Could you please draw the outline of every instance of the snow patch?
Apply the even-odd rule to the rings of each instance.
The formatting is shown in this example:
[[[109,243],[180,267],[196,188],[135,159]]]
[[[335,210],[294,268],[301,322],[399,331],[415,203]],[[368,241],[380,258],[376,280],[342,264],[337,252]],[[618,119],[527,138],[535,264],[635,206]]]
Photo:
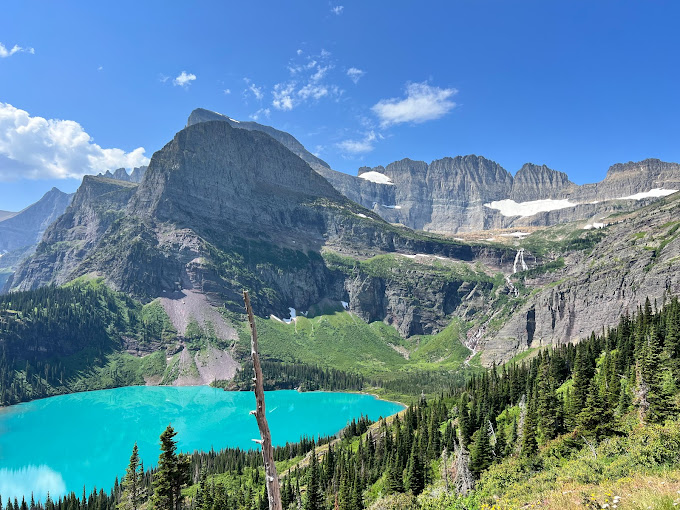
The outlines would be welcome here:
[[[391,179],[386,175],[379,172],[374,171],[370,171],[361,174],[357,177],[376,183],[390,185],[394,185]]]
[[[559,200],[551,199],[538,200],[519,203],[509,199],[494,201],[483,205],[491,209],[499,210],[503,216],[520,216],[525,217],[532,216],[538,213],[573,207],[579,204],[578,203],[563,199]]]
[[[622,200],[640,200],[646,198],[655,198],[664,197],[672,194],[677,192],[678,190],[658,188],[654,188],[646,192],[642,192],[628,196],[619,198]]]
[[[382,207],[390,209],[400,209],[403,207],[399,205],[386,205],[382,204],[381,203]]]
[[[235,123],[240,123],[240,121],[238,121],[238,120],[227,117],[229,120]]]
[[[285,324],[289,324],[292,322],[296,320],[297,316],[296,310],[294,308],[290,307],[289,308],[290,318],[286,319],[283,319],[283,322],[287,323]]]
[[[409,254],[400,254],[403,256],[410,259],[415,259],[417,255]]]
[[[595,223],[585,225],[583,228],[585,230],[596,229],[600,229],[605,227],[606,225],[603,223],[597,222],[593,222]]]
[[[356,213],[356,216],[363,218],[368,218],[365,214],[361,213]]]
[[[509,233],[501,234],[501,236],[506,237],[514,237],[522,239],[523,238],[529,235],[530,235],[530,233],[524,232],[512,232],[514,233]]]
[[[349,303],[345,301],[341,301],[341,303],[344,309],[349,309]]]

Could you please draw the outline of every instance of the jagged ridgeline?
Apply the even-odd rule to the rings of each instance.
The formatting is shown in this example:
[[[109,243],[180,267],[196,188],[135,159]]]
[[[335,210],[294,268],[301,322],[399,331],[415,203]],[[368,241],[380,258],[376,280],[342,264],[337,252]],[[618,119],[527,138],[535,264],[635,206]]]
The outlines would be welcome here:
[[[357,177],[333,170],[327,163],[310,153],[291,134],[254,122],[242,122],[205,109],[196,109],[189,117],[188,125],[210,121],[222,121],[236,128],[267,133],[305,161],[345,196],[371,210],[390,223],[399,223],[417,230],[452,233],[522,226],[547,226],[578,220],[598,221],[601,217],[623,210],[632,210],[654,199],[680,189],[680,165],[653,159],[610,166],[604,181],[579,186],[570,181],[566,174],[541,165],[526,163],[513,175],[496,162],[474,155],[447,157],[427,163],[406,158],[384,166],[360,168]]]
[[[490,274],[511,265],[515,251],[509,248],[466,244],[388,224],[377,215],[344,197],[308,164],[265,133],[232,128],[228,123],[216,121],[191,124],[154,156],[140,184],[87,176],[66,213],[46,232],[34,256],[20,267],[7,287],[12,290],[28,290],[51,284],[62,284],[84,275],[102,276],[110,287],[143,300],[178,296],[186,289],[204,294],[213,305],[240,312],[242,288],[250,288],[257,314],[284,316],[290,307],[305,311],[327,300],[349,302],[351,308],[366,319],[395,321],[403,336],[440,331],[446,326],[460,301],[476,289],[480,296],[492,289]],[[424,269],[425,279],[397,268],[377,277],[327,259],[335,252],[360,260],[387,253],[425,254],[452,265],[451,271],[427,270],[427,263],[413,266]]]

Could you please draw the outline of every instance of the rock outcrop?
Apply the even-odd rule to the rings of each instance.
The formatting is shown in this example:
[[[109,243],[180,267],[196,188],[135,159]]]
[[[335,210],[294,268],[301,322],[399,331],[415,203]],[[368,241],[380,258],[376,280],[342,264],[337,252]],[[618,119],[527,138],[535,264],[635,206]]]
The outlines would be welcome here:
[[[139,183],[142,181],[144,174],[147,170],[147,166],[134,167],[132,171],[129,175],[125,168],[118,168],[112,173],[108,170],[104,173],[97,174],[101,177],[129,182],[134,183]]]
[[[593,332],[616,325],[623,314],[633,314],[648,298],[660,306],[671,295],[680,295],[680,273],[677,268],[680,258],[680,192],[627,215],[620,215],[610,219],[611,223],[599,232],[600,239],[592,249],[564,253],[564,267],[553,272],[526,278],[523,283],[533,291],[523,303],[504,323],[498,332],[489,332],[482,341],[482,360],[487,364],[506,361],[515,354],[532,347],[542,347],[577,341]]]

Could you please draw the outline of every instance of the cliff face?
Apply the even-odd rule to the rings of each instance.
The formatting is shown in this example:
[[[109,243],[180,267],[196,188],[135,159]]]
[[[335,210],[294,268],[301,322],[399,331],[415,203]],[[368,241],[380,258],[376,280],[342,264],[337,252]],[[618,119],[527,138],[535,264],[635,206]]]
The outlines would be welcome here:
[[[13,278],[8,281],[9,290],[23,290],[32,289],[49,284],[62,284],[72,279],[73,273],[82,260],[99,242],[112,223],[122,216],[124,208],[137,185],[101,177],[85,176],[83,182],[75,195],[71,204],[66,210],[45,232],[32,258],[20,265]]]
[[[539,347],[577,341],[595,331],[617,324],[621,316],[627,313],[632,314],[647,298],[661,306],[665,298],[680,293],[680,273],[677,269],[680,256],[680,192],[627,215],[620,215],[610,220],[614,222],[599,232],[600,240],[590,249],[564,253],[564,267],[556,271],[523,279],[526,286],[533,290],[497,332],[487,334],[482,344],[484,363],[501,362],[530,347]]]
[[[544,165],[540,166],[529,163],[526,163],[516,174],[512,182],[512,187],[508,198],[517,202],[521,202],[532,201],[542,199],[551,199],[562,198],[565,194],[564,192],[574,188],[575,186],[569,179],[567,174],[553,170]]]

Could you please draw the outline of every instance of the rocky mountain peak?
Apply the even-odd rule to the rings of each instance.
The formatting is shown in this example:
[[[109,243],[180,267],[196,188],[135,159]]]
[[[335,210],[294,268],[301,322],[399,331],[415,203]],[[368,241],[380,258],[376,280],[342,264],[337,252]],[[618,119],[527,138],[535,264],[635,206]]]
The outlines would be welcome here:
[[[71,201],[73,194],[67,194],[54,187],[35,203],[1,222],[0,223],[0,253],[34,245],[39,241],[47,227],[52,223],[64,212]]]
[[[256,222],[258,230],[281,233],[290,228],[304,229],[305,215],[300,213],[299,207],[319,199],[327,199],[343,203],[346,199],[304,161],[267,134],[254,130],[233,128],[230,123],[222,121],[207,121],[190,125],[175,135],[174,139],[153,156],[145,177],[130,206],[132,214],[183,224],[190,220],[192,224],[219,230],[238,228],[243,229]]]
[[[512,189],[509,198],[519,202],[551,198],[556,198],[561,191],[573,185],[566,173],[551,169],[545,165],[536,165],[532,163],[525,163],[514,177]]]
[[[187,121],[187,127],[199,123],[213,121],[219,121],[228,123],[232,127],[243,130],[264,132],[276,140],[302,159],[317,171],[325,169],[330,170],[329,165],[324,161],[309,152],[305,148],[298,140],[288,133],[276,129],[272,127],[249,121],[239,121],[222,114],[201,108],[193,110]]]

